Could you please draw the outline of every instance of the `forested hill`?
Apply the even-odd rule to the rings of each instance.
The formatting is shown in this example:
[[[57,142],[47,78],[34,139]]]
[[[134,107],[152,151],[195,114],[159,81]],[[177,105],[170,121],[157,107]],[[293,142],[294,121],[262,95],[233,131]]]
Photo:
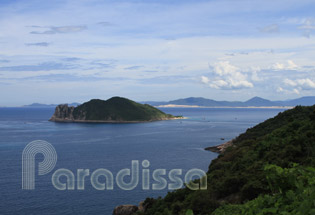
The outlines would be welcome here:
[[[98,99],[93,99],[80,105],[76,107],[71,107],[66,104],[60,105],[56,107],[54,115],[50,119],[51,121],[60,122],[108,122],[112,123],[133,122],[146,122],[151,121],[162,120],[175,119],[176,117],[165,113],[158,109],[146,104],[141,104],[125,98],[119,97],[113,97],[105,101]]]
[[[275,117],[249,129],[234,140],[234,144],[212,161],[207,172],[208,186],[207,191],[192,191],[186,188],[171,192],[164,198],[154,199],[149,198],[145,200],[146,211],[137,214],[155,215],[168,214],[177,215],[185,214],[204,215],[208,214],[223,215],[252,214],[314,214],[315,208],[315,165],[315,106],[306,107],[298,106],[296,108],[280,113]]]

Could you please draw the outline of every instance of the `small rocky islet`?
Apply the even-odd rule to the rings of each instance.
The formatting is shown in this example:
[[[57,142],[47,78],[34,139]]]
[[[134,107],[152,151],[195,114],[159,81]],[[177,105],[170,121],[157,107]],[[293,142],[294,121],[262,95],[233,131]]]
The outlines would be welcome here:
[[[183,118],[180,116],[174,116],[170,114],[167,114],[160,110],[150,105],[146,104],[141,104],[125,98],[119,97],[113,97],[107,100],[93,99],[80,105],[76,107],[63,104],[57,106],[53,115],[50,119],[50,121],[57,122],[74,122],[109,123],[124,123],[147,122],[163,120],[169,120]]]

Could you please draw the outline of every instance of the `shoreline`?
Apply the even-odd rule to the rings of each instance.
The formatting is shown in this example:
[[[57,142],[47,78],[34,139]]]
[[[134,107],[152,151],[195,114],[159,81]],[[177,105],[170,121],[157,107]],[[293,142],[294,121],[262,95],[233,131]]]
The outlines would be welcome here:
[[[231,141],[228,141],[222,144],[214,146],[208,147],[205,148],[206,151],[209,151],[220,154],[224,153],[225,150],[229,147],[233,145],[233,140],[229,140]]]
[[[122,124],[139,123],[153,122],[157,121],[174,120],[183,119],[187,119],[184,117],[174,117],[174,118],[156,119],[156,120],[134,121],[125,121],[107,120],[80,120],[62,119],[49,119],[48,121],[60,123],[95,123],[114,124]]]

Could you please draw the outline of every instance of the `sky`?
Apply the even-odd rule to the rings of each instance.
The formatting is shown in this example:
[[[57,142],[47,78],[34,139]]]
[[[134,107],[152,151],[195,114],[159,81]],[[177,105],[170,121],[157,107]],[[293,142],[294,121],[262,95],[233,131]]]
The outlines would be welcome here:
[[[56,0],[52,1],[30,0],[0,0],[0,106],[17,106],[36,102],[50,104],[84,102],[94,98],[107,99],[113,96],[122,96],[138,101],[164,101],[189,97],[203,97],[217,100],[244,101],[256,96],[272,100],[284,100],[307,96],[315,96],[315,0],[207,0],[84,0]]]

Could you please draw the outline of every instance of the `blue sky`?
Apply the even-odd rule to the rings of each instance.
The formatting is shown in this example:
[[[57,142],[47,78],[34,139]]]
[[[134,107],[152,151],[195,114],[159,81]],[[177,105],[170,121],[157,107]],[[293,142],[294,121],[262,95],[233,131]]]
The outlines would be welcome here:
[[[173,1],[159,0],[123,0],[110,1],[98,0],[86,1],[78,0],[74,1],[0,0],[0,106],[16,106],[35,102],[48,103],[83,102],[93,98],[105,99],[118,95],[138,101],[154,101],[169,100],[193,96],[222,100],[246,100],[254,96],[259,96],[273,100],[282,100],[304,96],[315,95],[315,2],[308,0],[264,1],[214,0],[209,1],[177,0]]]

